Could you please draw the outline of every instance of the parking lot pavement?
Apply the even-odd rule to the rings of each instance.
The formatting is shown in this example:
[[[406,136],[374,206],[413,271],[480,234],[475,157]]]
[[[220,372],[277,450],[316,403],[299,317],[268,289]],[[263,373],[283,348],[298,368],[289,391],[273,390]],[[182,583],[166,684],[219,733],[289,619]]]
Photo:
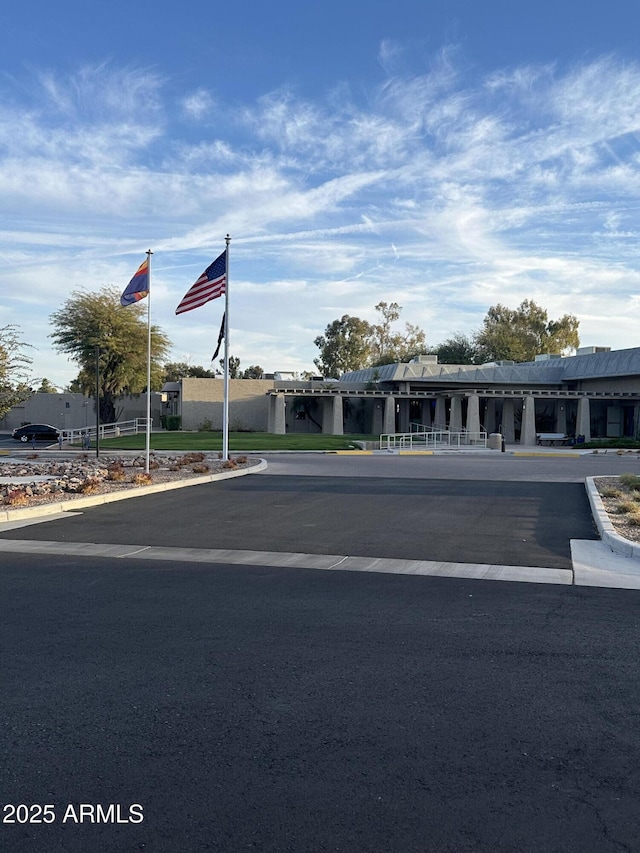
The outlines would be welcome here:
[[[441,457],[341,456],[326,454],[271,454],[268,471],[239,490],[192,493],[186,502],[172,494],[151,504],[135,498],[137,525],[130,525],[131,507],[114,507],[109,511],[86,510],[73,520],[65,512],[51,517],[43,528],[31,519],[0,525],[0,550],[35,550],[39,539],[38,552],[110,554],[117,543],[121,554],[136,553],[142,559],[226,560],[236,563],[332,568],[337,564],[355,571],[377,571],[609,586],[634,589],[640,587],[640,567],[637,560],[622,559],[598,540],[583,495],[585,474],[610,475],[629,469],[630,457],[618,453],[549,458],[517,458],[498,454],[488,457],[450,455]]]
[[[584,486],[571,483],[530,483],[361,477],[354,479],[341,477],[271,476],[264,474],[186,489],[135,499],[135,512],[131,501],[90,508],[73,517],[0,533],[1,538],[177,548],[224,549],[342,555],[373,558],[571,569],[570,540],[596,538]]]

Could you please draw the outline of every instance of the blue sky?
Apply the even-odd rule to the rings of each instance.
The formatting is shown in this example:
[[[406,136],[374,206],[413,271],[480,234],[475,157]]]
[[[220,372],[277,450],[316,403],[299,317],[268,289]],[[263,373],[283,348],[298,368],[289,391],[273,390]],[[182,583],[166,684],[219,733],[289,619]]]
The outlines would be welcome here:
[[[222,299],[176,318],[175,307],[202,270],[224,247],[224,234],[231,233],[231,349],[245,367],[258,363],[266,370],[311,370],[318,351],[312,340],[344,313],[375,320],[375,303],[395,300],[403,306],[402,319],[425,328],[429,345],[480,326],[488,308],[498,302],[514,307],[528,297],[547,308],[552,319],[571,312],[580,318],[581,343],[617,349],[640,345],[640,106],[639,5],[628,0],[515,3],[511,0],[345,0],[225,3],[128,1],[26,0],[0,10],[0,325],[15,323],[33,348],[34,374],[65,386],[78,368],[51,348],[49,319],[74,289],[96,290],[109,283],[123,289],[150,248],[154,251],[152,316],[173,341],[172,360],[208,365],[221,318]]]

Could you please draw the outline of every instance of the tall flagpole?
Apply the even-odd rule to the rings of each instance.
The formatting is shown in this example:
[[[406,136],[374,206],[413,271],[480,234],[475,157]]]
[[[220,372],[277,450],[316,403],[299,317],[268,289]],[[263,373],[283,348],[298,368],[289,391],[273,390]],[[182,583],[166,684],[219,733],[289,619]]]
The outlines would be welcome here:
[[[145,453],[145,473],[149,475],[150,467],[150,445],[151,423],[151,318],[151,313],[150,309],[151,299],[151,260],[152,250],[147,250],[147,273],[148,277],[147,282],[148,293],[147,300],[147,389],[146,412],[146,430]]]
[[[225,344],[224,367],[224,387],[223,410],[223,461],[229,460],[229,351],[230,353],[229,344],[229,247],[231,239],[228,233],[226,237],[225,270],[225,303],[224,336]]]

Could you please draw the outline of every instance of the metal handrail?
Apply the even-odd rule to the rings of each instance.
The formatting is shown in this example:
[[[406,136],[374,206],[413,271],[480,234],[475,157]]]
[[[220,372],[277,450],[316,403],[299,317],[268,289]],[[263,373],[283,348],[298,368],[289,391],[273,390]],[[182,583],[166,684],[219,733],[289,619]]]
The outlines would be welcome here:
[[[488,435],[486,431],[472,432],[465,429],[457,430],[437,430],[432,429],[419,432],[380,434],[379,445],[381,450],[415,449],[419,448],[426,449],[438,446],[459,447],[467,446],[483,447],[487,446]]]
[[[133,434],[146,431],[147,423],[147,418],[136,418],[131,420],[100,425],[98,433],[100,439],[111,437],[118,437],[122,435]],[[96,425],[83,427],[61,431],[63,441],[71,443],[81,441],[84,436],[89,435],[90,439],[94,440],[96,436]]]

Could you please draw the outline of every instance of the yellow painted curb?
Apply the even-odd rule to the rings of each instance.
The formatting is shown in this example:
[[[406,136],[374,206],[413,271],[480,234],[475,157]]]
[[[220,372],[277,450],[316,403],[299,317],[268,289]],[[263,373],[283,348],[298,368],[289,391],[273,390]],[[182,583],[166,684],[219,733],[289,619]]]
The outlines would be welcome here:
[[[341,451],[327,451],[328,454],[337,455],[372,455],[373,451],[369,450],[343,450]]]
[[[397,455],[406,456],[416,456],[433,455],[435,451],[431,450],[412,451],[400,450]]]

